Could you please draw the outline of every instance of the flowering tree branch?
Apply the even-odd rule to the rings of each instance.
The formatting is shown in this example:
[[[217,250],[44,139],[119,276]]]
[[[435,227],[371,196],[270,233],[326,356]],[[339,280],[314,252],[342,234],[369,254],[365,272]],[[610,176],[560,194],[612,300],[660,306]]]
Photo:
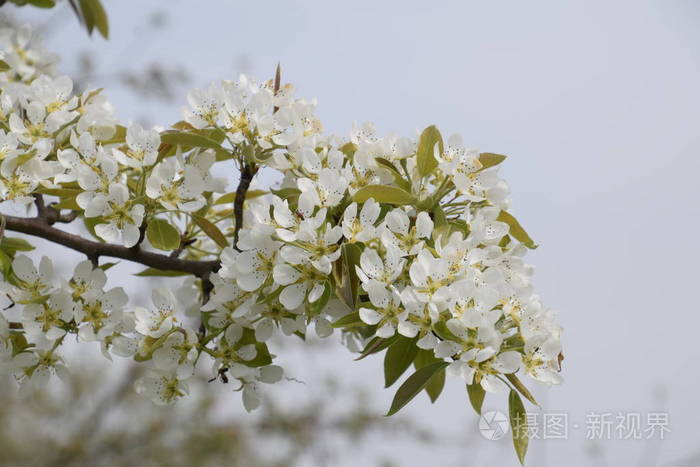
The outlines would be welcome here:
[[[320,338],[339,331],[345,344],[363,358],[384,350],[385,385],[394,385],[411,366],[416,368],[396,392],[388,415],[394,414],[423,390],[434,402],[442,391],[447,373],[462,378],[477,413],[487,392],[507,391],[515,449],[522,461],[527,445],[526,414],[521,397],[537,404],[520,377],[526,375],[545,384],[559,384],[560,328],[531,287],[532,268],[522,260],[527,250],[537,246],[509,210],[508,188],[497,172],[505,156],[464,147],[458,135],[445,140],[435,126],[426,127],[417,138],[378,136],[372,125],[355,126],[347,139],[324,133],[313,102],[294,97],[291,85],[281,86],[279,66],[274,79],[260,84],[245,77],[236,82],[226,80],[190,92],[184,119],[165,131],[118,125],[111,106],[98,89],[74,97],[70,77],[55,75],[50,55],[27,47],[31,33],[24,29],[13,36],[0,63],[0,201],[36,206],[36,217],[4,216],[4,230],[35,236],[85,254],[89,260],[78,263],[70,279],[56,278],[48,256],[36,263],[22,252],[34,249],[25,239],[6,237],[0,242],[0,294],[17,312],[7,319],[0,309],[0,370],[7,369],[23,384],[40,384],[64,369],[59,349],[68,334],[75,334],[80,342],[100,341],[103,351],[143,362],[151,368],[136,384],[136,390],[160,404],[172,403],[188,393],[188,382],[200,361],[210,357],[215,378],[237,380],[246,410],[258,408],[260,383],[278,383],[284,374],[267,344],[275,332],[304,339],[311,327]],[[108,278],[96,261],[103,255],[149,266],[148,275],[187,276],[177,290],[154,288],[151,308],[130,307],[124,288],[104,289]],[[283,181],[275,188],[251,190],[256,173],[263,167],[277,171]],[[240,168],[236,191],[228,192],[229,180],[216,176],[226,160]],[[81,217],[94,240],[55,228]],[[195,328],[183,315],[201,317]]]
[[[146,251],[140,248],[129,248],[119,245],[93,241],[71,233],[52,227],[57,222],[65,222],[66,218],[61,215],[58,210],[47,205],[36,217],[26,218],[5,215],[6,230],[34,236],[50,241],[82,253],[91,259],[103,256],[118,258],[145,265],[156,269],[189,273],[199,277],[206,277],[209,273],[217,270],[220,265],[220,261],[197,261],[178,258]]]

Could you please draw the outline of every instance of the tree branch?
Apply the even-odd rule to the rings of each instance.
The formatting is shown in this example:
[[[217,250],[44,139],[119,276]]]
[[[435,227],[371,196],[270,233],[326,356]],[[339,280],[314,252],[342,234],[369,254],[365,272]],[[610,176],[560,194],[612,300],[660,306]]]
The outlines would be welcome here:
[[[158,269],[190,273],[199,277],[207,278],[210,272],[217,271],[221,263],[217,260],[201,261],[181,259],[142,250],[129,248],[119,245],[98,242],[89,240],[77,235],[54,228],[52,224],[57,220],[50,217],[58,215],[57,211],[47,207],[43,213],[44,217],[24,218],[5,215],[6,230],[32,235],[67,247],[84,254],[91,259],[106,256],[123,259]]]
[[[252,164],[245,162],[242,166],[240,173],[240,180],[236,192],[236,196],[234,200],[234,218],[235,222],[233,244],[234,249],[238,250],[238,242],[240,230],[243,224],[243,212],[244,204],[248,189],[257,170],[257,168]]]

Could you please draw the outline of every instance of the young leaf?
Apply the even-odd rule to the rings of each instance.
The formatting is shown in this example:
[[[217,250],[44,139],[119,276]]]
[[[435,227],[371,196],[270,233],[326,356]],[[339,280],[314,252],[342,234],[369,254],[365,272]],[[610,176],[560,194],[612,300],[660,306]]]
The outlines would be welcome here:
[[[79,0],[81,13],[83,22],[87,30],[89,35],[91,35],[94,28],[96,20],[95,15],[93,8],[93,0]]]
[[[510,373],[505,375],[506,377],[517,390],[520,394],[533,404],[539,407],[539,405],[536,401],[534,397],[527,388],[522,382],[514,373]]]
[[[235,192],[231,192],[223,195],[218,198],[214,203],[214,205],[233,203],[235,200],[236,194]],[[253,199],[267,194],[267,191],[261,190],[248,190],[246,193],[245,199]]]
[[[331,295],[331,286],[330,281],[326,280],[324,284],[324,290],[320,298],[313,302],[308,304],[308,308],[307,308],[309,316],[317,316],[321,313],[328,303],[330,299]]]
[[[4,72],[10,69],[10,67],[8,63],[3,60],[0,60],[0,72]]]
[[[106,12],[100,1],[101,0],[89,0],[81,2],[84,6],[84,9],[86,4],[90,9],[90,13],[94,25],[103,37],[103,38],[108,39],[109,33],[109,26]]]
[[[358,312],[352,312],[338,319],[330,325],[334,328],[350,328],[362,326],[366,325],[360,318]]]
[[[418,147],[416,155],[418,172],[421,177],[429,175],[436,168],[438,164],[435,158],[434,153],[436,145],[438,145],[438,150],[441,155],[444,150],[444,146],[441,134],[433,124],[424,130],[421,135],[418,143]]]
[[[272,362],[272,357],[266,344],[259,342],[255,339],[255,331],[245,327],[242,337],[233,345],[233,349],[237,350],[246,345],[255,345],[256,352],[256,356],[254,359],[244,362],[245,365],[251,367],[259,367],[271,364]]]
[[[3,237],[0,241],[0,248],[6,251],[12,255],[18,251],[31,251],[35,249],[35,247],[25,240],[21,238],[13,237]]]
[[[57,203],[52,206],[57,209],[65,209],[75,211],[82,211],[82,208],[77,204],[76,197],[67,197],[62,199]]]
[[[126,139],[127,128],[122,125],[116,125],[114,134],[112,134],[109,138],[105,140],[101,140],[102,145],[104,146],[112,144],[120,143],[124,143]]]
[[[176,228],[163,219],[154,218],[154,219],[149,220],[146,230],[146,236],[153,247],[163,250],[168,251],[176,249],[180,244],[180,234]]]
[[[3,276],[7,279],[11,271],[12,259],[0,248],[0,267],[2,271]]]
[[[92,236],[99,241],[104,243],[104,240],[96,234],[95,230],[95,226],[106,221],[101,217],[93,217],[89,218],[85,217],[83,219],[85,227]]]
[[[445,370],[442,370],[434,376],[426,386],[425,390],[433,404],[436,401],[440,395],[445,385]],[[414,362],[414,368],[419,369],[433,363],[441,361],[440,359],[436,358],[432,350],[419,349]]]
[[[104,263],[98,267],[104,271],[106,271],[110,269],[120,263],[119,261],[118,262],[114,262]]]
[[[521,464],[524,465],[524,460],[528,446],[528,433],[526,412],[524,406],[520,397],[516,391],[511,388],[509,396],[509,416],[515,451]]]
[[[389,347],[385,355],[384,364],[385,385],[386,389],[396,382],[412,363],[419,349],[416,345],[417,338],[408,338],[400,335],[397,340]]]
[[[482,169],[486,169],[497,165],[504,161],[508,156],[492,153],[481,153],[479,157],[479,161],[482,165]]]
[[[362,188],[356,192],[353,199],[359,203],[363,203],[370,198],[372,198],[379,203],[383,203],[401,206],[404,205],[414,204],[417,202],[417,198],[407,191],[397,187],[381,185],[369,185]]]
[[[401,188],[407,191],[410,191],[411,185],[409,181],[404,178],[392,162],[383,158],[375,158],[376,162],[385,169],[389,170],[394,178],[394,183]]]
[[[510,235],[520,242],[528,248],[533,249],[537,248],[537,246],[532,239],[520,224],[515,217],[506,211],[501,211],[497,217],[497,221],[503,222],[509,225],[510,229],[509,230]]]
[[[343,272],[343,292],[348,303],[353,309],[357,309],[359,286],[360,280],[356,271],[356,266],[360,264],[361,251],[359,245],[352,243],[344,243],[341,248],[341,252]]]
[[[387,338],[374,337],[366,346],[360,354],[361,355],[354,360],[361,360],[368,356],[381,351],[390,346],[398,337],[398,335],[394,335],[393,337]]]
[[[55,5],[55,0],[29,0],[29,3],[34,6],[40,8],[53,8]]]
[[[40,185],[36,190],[36,192],[48,195],[55,196],[62,198],[71,197],[75,197],[82,192],[80,189],[72,188],[48,188]]]
[[[196,214],[192,214],[192,219],[219,247],[224,248],[229,246],[229,242],[224,235],[215,224],[212,223],[205,218]]]
[[[134,274],[135,276],[144,277],[176,277],[188,275],[190,273],[179,271],[162,270],[158,269],[149,267],[138,273]]]
[[[213,149],[220,148],[220,146],[217,142],[199,134],[189,132],[173,131],[168,131],[161,133],[161,141],[167,143],[174,145],[178,145],[186,147],[190,147],[209,148]]]
[[[340,151],[346,155],[349,160],[352,160],[353,156],[357,149],[357,147],[354,143],[350,142],[348,142],[339,148]]]
[[[421,368],[411,375],[399,388],[396,393],[392,402],[391,407],[387,414],[389,416],[397,412],[402,408],[427,386],[433,377],[435,376],[449,364],[442,361],[425,366]]]
[[[436,334],[443,340],[449,340],[457,342],[460,342],[460,339],[451,332],[444,321],[438,321],[433,325],[433,329]]]
[[[485,392],[481,384],[477,383],[467,384],[466,386],[469,399],[472,406],[477,414],[481,415],[481,410],[485,396]]]

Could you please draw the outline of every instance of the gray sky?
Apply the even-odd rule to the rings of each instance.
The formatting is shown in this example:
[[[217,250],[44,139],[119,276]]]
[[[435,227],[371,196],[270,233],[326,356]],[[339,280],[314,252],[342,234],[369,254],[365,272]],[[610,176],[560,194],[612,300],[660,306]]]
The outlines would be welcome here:
[[[105,0],[113,32],[109,42],[87,38],[70,16],[51,32],[49,47],[65,56],[63,70],[71,73],[76,51],[93,50],[104,70],[136,69],[154,60],[188,67],[195,87],[222,78],[235,78],[242,68],[258,79],[270,77],[280,60],[284,79],[295,83],[299,95],[319,98],[318,113],[328,130],[346,135],[353,121],[374,121],[382,131],[409,134],[434,122],[447,134],[459,131],[468,145],[510,156],[501,170],[512,190],[513,210],[541,247],[528,258],[537,266],[536,285],[545,303],[559,311],[565,330],[565,385],[551,390],[537,390],[546,410],[569,413],[570,440],[534,441],[528,465],[666,465],[694,452],[697,447],[698,327],[696,288],[700,255],[698,246],[700,117],[700,4],[692,1],[387,2],[270,1],[265,2]],[[476,441],[477,465],[517,465],[509,443],[473,439],[475,419],[459,381],[449,379],[447,391],[434,407],[421,397],[405,410],[454,436]],[[669,410],[671,432],[662,443],[628,440],[598,442],[606,459],[591,460],[585,425],[588,412],[646,412]],[[180,119],[186,96],[175,106],[137,99],[120,87],[96,80],[93,86],[105,86],[122,119],[144,119],[164,126]],[[348,381],[372,380],[381,388],[381,359],[356,364],[343,350],[317,359],[320,366],[337,369]],[[461,453],[392,444],[382,446],[379,439],[371,453],[396,452],[406,465],[454,465]],[[149,32],[146,12],[165,7],[169,22],[163,30]],[[377,390],[377,408],[387,408],[394,391]],[[489,407],[504,407],[498,396],[486,400]],[[49,13],[30,14],[32,20],[48,21]]]

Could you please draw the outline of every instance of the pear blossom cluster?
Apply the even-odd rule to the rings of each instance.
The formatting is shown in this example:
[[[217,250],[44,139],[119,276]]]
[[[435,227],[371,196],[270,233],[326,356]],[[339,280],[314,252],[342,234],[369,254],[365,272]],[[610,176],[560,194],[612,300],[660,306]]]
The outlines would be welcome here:
[[[233,381],[247,411],[260,406],[262,386],[283,380],[283,371],[271,350],[279,339],[327,338],[335,333],[348,348],[365,356],[404,341],[440,364],[439,369],[487,392],[507,391],[518,374],[548,385],[560,383],[561,330],[552,311],[543,306],[532,285],[533,268],[523,258],[535,245],[510,211],[509,189],[497,172],[504,157],[464,146],[458,135],[444,141],[435,126],[408,137],[379,135],[372,124],[355,125],[347,138],[326,134],[315,112],[316,102],[295,97],[293,87],[275,80],[259,83],[246,77],[218,82],[188,93],[184,119],[165,131],[117,123],[112,106],[98,89],[74,95],[72,80],[55,72],[55,59],[37,44],[29,29],[0,32],[5,71],[0,72],[0,203],[38,211],[49,209],[83,225],[88,240],[151,253],[174,264],[216,264],[211,270],[180,279],[172,271],[146,268],[141,275],[169,277],[170,288],[154,288],[150,307],[133,306],[124,288],[106,286],[114,265],[94,256],[78,263],[70,279],[58,278],[47,256],[35,261],[23,253],[34,249],[24,238],[6,236],[0,244],[3,279],[0,286],[0,373],[13,374],[22,387],[46,383],[51,375],[64,376],[68,365],[60,349],[69,333],[81,343],[99,342],[104,356],[130,358],[148,367],[144,376],[134,383],[136,391],[162,405],[187,396],[189,379],[200,375],[225,383]],[[262,167],[280,173],[282,182],[266,188],[257,174]],[[253,187],[236,190],[246,176]],[[240,177],[214,176],[234,172],[240,168]]]

